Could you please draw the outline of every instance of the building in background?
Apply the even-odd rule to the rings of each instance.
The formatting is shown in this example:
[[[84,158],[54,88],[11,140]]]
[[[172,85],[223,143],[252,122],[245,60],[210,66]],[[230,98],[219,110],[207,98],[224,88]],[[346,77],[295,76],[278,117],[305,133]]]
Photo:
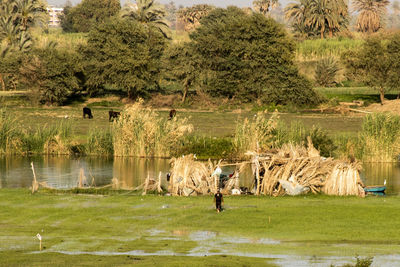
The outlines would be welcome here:
[[[60,22],[59,15],[63,13],[63,8],[51,6],[49,6],[47,7],[47,11],[49,15],[48,27],[60,27]]]

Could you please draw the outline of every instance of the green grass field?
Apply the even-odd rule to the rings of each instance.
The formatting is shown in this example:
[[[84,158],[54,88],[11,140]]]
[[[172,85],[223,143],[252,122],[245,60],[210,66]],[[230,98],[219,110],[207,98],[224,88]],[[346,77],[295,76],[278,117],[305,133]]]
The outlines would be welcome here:
[[[257,257],[273,259],[275,255],[288,255],[288,257],[320,257],[329,256],[336,257],[373,256],[395,254],[399,251],[400,237],[398,215],[400,211],[400,198],[396,196],[388,197],[370,197],[363,199],[352,197],[307,196],[291,197],[279,197],[229,196],[225,198],[225,211],[219,214],[215,212],[211,196],[198,197],[138,196],[128,194],[110,195],[85,195],[38,193],[31,195],[27,189],[1,189],[0,194],[0,265],[6,266],[19,265],[33,261],[39,266],[42,261],[49,264],[53,261],[60,266],[67,265],[71,262],[89,263],[93,261],[109,264],[126,264],[134,262],[135,257],[143,258],[143,264],[151,264],[152,260],[165,260],[165,266],[176,262],[200,264],[201,260],[195,257],[209,254],[224,255],[257,255]],[[259,263],[260,259],[255,259],[249,258],[230,258],[231,261],[242,265]],[[42,235],[44,249],[41,253],[30,255],[39,251],[39,242],[35,237],[38,232]],[[219,256],[211,259],[212,265],[225,265]],[[157,255],[197,256],[184,258],[161,257]],[[63,253],[60,258],[55,253]]]

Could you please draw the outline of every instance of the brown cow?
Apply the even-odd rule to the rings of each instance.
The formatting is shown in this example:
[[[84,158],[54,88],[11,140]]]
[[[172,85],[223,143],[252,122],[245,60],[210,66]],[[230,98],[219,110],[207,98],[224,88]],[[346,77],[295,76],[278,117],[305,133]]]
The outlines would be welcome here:
[[[174,109],[170,110],[169,115],[169,120],[174,119],[172,118],[176,116],[176,111],[177,110]]]
[[[93,116],[90,108],[86,107],[84,107],[83,110],[83,118],[86,118],[86,114],[90,120],[91,118],[92,120]]]
[[[109,120],[110,122],[114,120],[114,118],[116,119],[120,116],[120,112],[115,111],[111,110],[109,112]]]

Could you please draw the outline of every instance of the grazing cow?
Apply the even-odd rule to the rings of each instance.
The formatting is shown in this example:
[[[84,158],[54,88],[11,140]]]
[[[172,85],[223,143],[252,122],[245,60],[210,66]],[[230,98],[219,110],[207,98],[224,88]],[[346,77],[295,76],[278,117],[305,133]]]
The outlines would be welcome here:
[[[170,109],[169,116],[169,120],[173,119],[172,118],[176,116],[176,111],[177,110],[173,109],[171,111]]]
[[[83,110],[83,118],[86,118],[86,114],[90,120],[91,118],[92,120],[93,116],[90,108],[86,107],[84,107]]]
[[[109,112],[109,120],[110,122],[114,120],[114,118],[116,119],[120,116],[120,112],[115,111],[111,110]]]

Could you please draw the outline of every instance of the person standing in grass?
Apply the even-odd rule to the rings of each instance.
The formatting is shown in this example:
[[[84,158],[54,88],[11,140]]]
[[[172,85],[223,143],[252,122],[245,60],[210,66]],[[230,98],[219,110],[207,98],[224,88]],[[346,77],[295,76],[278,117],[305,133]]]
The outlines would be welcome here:
[[[224,196],[220,193],[220,189],[218,189],[217,192],[214,197],[214,201],[216,204],[216,210],[219,214],[220,211],[222,211],[223,197]]]

